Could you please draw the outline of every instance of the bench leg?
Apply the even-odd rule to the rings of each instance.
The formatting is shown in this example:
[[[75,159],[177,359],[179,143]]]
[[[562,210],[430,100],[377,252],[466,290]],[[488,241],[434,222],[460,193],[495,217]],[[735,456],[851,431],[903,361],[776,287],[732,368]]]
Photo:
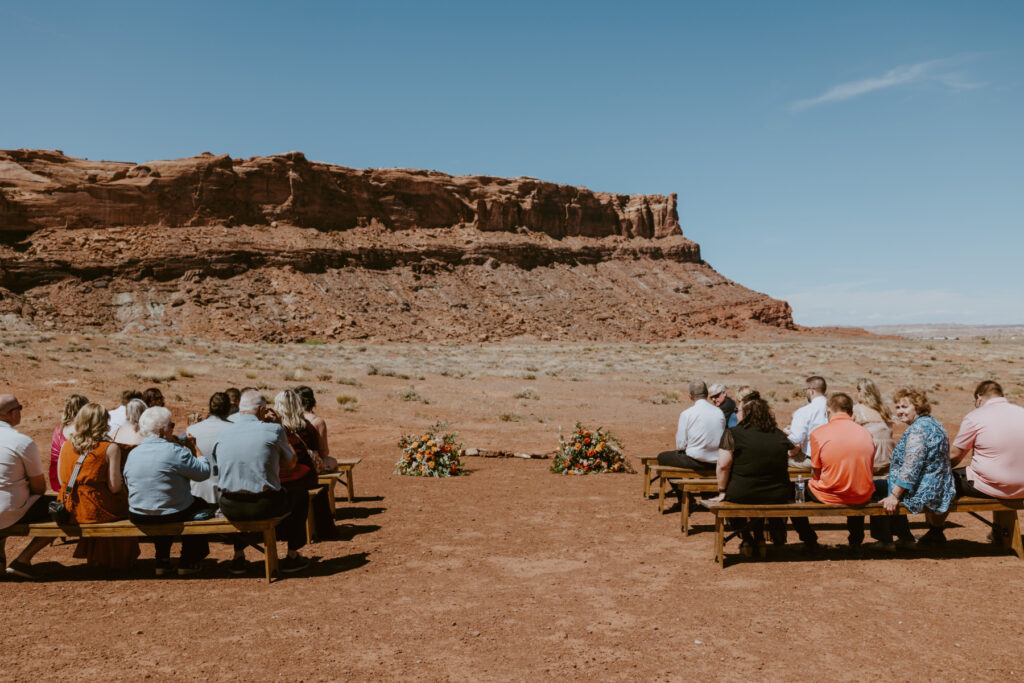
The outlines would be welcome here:
[[[263,532],[265,551],[265,566],[267,583],[271,582],[272,576],[278,572],[278,565],[276,529],[272,527]]]
[[[724,519],[716,513],[715,518],[715,523],[714,560],[719,564],[720,568],[724,568]]]
[[[993,514],[993,533],[998,534],[1002,547],[1013,551],[1019,558],[1024,559],[1024,544],[1022,544],[1021,533],[1018,516],[1016,511],[995,511]]]
[[[645,461],[643,465],[644,466],[643,477],[643,497],[645,500],[649,498],[650,494],[651,477],[650,472],[650,466],[649,461]]]
[[[336,515],[336,497],[335,488],[337,481],[333,479],[328,486],[327,491],[329,507],[331,512],[332,518]]]
[[[306,525],[307,543],[312,544],[315,533],[315,529],[314,496],[307,494],[308,502]]]
[[[690,504],[691,498],[689,492],[683,490],[681,496],[681,529],[684,535],[688,535],[689,529],[689,524]]]
[[[354,502],[354,483],[353,479],[354,473],[354,469],[349,469],[346,475],[347,493],[347,498],[349,503]]]
[[[659,513],[663,513],[665,508],[666,482],[666,477],[659,477]]]

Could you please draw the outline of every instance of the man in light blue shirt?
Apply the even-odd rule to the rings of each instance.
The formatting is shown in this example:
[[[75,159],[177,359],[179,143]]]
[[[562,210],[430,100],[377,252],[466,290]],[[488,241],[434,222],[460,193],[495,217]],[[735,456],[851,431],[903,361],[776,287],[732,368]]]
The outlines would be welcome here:
[[[242,392],[235,424],[219,432],[213,448],[213,456],[217,462],[220,492],[219,504],[224,516],[233,521],[249,521],[287,515],[278,525],[279,538],[288,542],[288,551],[280,566],[282,572],[296,572],[309,566],[309,561],[297,553],[306,543],[306,520],[308,513],[308,493],[302,482],[298,481],[286,488],[281,486],[280,469],[294,465],[295,456],[277,414],[266,405],[266,400],[258,390],[248,389]],[[244,552],[247,542],[240,538],[235,542],[235,552],[230,571],[235,574],[243,574],[247,569]]]
[[[209,518],[214,510],[204,501],[193,497],[190,485],[192,481],[202,481],[209,478],[212,469],[208,459],[195,456],[195,439],[189,439],[187,448],[173,441],[173,424],[170,411],[160,405],[146,409],[139,420],[139,431],[145,439],[132,450],[124,468],[124,480],[129,492],[129,509],[131,522],[140,526],[181,522]],[[182,540],[182,546],[178,574],[185,575],[199,571],[201,560],[210,553],[206,538],[185,535]],[[155,537],[154,542],[156,549],[156,575],[165,575],[170,569],[170,550],[174,539],[170,537]]]

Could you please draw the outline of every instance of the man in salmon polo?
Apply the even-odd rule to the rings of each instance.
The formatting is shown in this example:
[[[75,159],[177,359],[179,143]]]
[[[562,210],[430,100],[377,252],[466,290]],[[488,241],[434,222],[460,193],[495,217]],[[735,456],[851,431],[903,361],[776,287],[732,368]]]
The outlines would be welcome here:
[[[874,443],[870,432],[852,420],[853,401],[846,393],[836,392],[827,401],[828,422],[810,433],[812,478],[808,483],[806,494],[807,500],[828,504],[859,505],[869,501],[875,490],[873,478]],[[858,551],[864,539],[864,517],[850,515],[847,519],[848,538],[851,550]],[[792,519],[794,527],[808,551],[818,547],[817,536],[805,517]]]
[[[1016,499],[1024,498],[1024,408],[1010,403],[1004,396],[1001,385],[995,381],[989,380],[980,383],[974,391],[975,409],[965,416],[951,448],[950,459],[954,467],[973,451],[970,464],[953,470],[958,496]]]

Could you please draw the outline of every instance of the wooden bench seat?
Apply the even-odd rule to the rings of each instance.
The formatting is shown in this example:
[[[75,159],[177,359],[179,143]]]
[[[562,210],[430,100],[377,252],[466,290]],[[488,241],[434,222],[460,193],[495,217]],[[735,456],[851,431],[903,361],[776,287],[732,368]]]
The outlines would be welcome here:
[[[702,505],[715,515],[714,560],[724,567],[724,550],[725,540],[724,527],[725,519],[732,518],[826,517],[875,516],[887,514],[881,503],[868,503],[860,506],[811,503],[767,504],[763,505],[734,503],[723,501],[701,501]],[[964,497],[956,500],[950,507],[949,513],[974,513],[991,511],[993,515],[992,527],[1003,548],[1013,551],[1019,558],[1024,559],[1024,549],[1017,511],[1024,507],[1024,501]],[[901,505],[897,508],[899,514],[912,514]]]
[[[699,470],[658,465],[654,465],[650,467],[651,474],[659,477],[659,512],[664,512],[665,506],[666,489],[675,482],[692,479],[715,479],[717,475],[714,468]],[[796,468],[790,467],[788,472],[792,481],[801,476],[808,480],[812,475],[810,468]],[[709,490],[717,490],[717,488]]]
[[[69,537],[96,538],[143,537],[226,534],[256,532],[262,533],[265,547],[265,561],[266,579],[269,584],[278,569],[276,526],[286,515],[269,519],[254,521],[230,521],[224,518],[154,525],[137,526],[127,520],[79,525],[58,525],[53,522],[18,524],[0,530],[0,536],[17,536],[50,538]]]
[[[318,473],[318,483],[322,486],[327,486],[328,498],[332,515],[336,512],[336,501],[335,486],[339,479],[343,477],[347,488],[347,498],[348,502],[353,502],[354,498],[354,490],[353,471],[355,466],[361,462],[361,458],[338,459],[338,466],[334,471]]]

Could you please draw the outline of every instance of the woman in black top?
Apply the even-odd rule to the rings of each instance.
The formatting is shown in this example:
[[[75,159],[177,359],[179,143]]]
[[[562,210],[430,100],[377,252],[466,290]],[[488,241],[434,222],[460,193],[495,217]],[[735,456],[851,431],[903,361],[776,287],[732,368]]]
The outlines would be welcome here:
[[[718,485],[720,493],[718,499],[732,502],[763,504],[792,502],[792,487],[788,472],[788,451],[792,447],[785,433],[779,429],[768,405],[756,391],[742,400],[737,413],[739,420],[737,425],[725,431],[721,440],[717,468]],[[741,553],[750,557],[756,547],[761,556],[765,555],[764,518],[741,520]],[[770,524],[774,536],[785,529],[785,518],[772,518]]]

